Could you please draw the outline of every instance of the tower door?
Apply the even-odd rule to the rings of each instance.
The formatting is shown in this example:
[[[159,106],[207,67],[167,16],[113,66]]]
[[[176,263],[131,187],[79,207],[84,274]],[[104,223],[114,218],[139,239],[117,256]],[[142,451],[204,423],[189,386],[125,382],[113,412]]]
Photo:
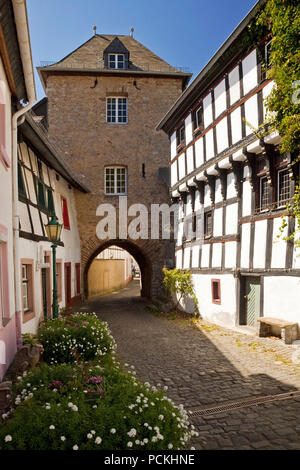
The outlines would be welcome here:
[[[246,324],[250,326],[256,326],[258,317],[260,316],[260,306],[261,290],[260,277],[246,277],[245,280],[245,314]]]

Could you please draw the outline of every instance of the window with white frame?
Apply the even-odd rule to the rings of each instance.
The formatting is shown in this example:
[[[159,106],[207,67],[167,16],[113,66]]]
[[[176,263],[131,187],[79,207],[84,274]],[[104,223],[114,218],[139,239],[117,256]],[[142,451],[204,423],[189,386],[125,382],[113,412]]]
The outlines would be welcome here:
[[[279,207],[281,206],[285,206],[289,200],[291,196],[291,182],[289,172],[287,169],[282,169],[278,171],[277,176],[277,202]]]
[[[108,65],[110,69],[125,69],[125,55],[123,54],[109,54],[108,57]]]
[[[107,114],[106,119],[107,123],[119,123],[124,124],[128,122],[128,115],[127,98],[112,97],[108,97],[110,98],[107,98]]]
[[[23,308],[24,312],[28,311],[29,309],[29,294],[28,275],[28,267],[26,264],[22,264],[22,281],[23,301]]]
[[[268,68],[272,65],[271,64],[270,58],[272,50],[271,49],[271,42],[273,41],[270,41],[265,44],[265,63],[267,68]]]
[[[108,195],[125,195],[127,191],[127,176],[125,167],[105,167],[105,193]]]

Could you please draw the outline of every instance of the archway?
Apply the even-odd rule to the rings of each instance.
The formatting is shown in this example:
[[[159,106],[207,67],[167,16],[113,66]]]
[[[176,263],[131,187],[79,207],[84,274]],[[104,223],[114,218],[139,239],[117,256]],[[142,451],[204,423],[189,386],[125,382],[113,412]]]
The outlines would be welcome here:
[[[83,276],[84,288],[84,295],[87,300],[89,295],[88,282],[88,273],[91,265],[95,258],[103,251],[108,248],[112,246],[116,246],[128,252],[135,259],[139,266],[141,275],[141,297],[151,297],[151,287],[152,269],[152,265],[148,256],[136,245],[132,242],[127,240],[108,240],[95,249],[90,256],[85,265]]]

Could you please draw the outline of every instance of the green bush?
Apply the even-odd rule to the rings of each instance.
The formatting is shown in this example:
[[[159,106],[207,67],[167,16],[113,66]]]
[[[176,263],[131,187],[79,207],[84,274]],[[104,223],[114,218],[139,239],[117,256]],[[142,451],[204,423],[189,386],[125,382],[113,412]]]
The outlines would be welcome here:
[[[13,390],[13,399],[16,407],[11,417],[0,426],[0,450],[88,450],[117,450],[132,449],[157,450],[186,448],[190,437],[197,434],[188,423],[187,415],[182,406],[176,407],[170,399],[165,396],[164,392],[139,381],[134,377],[135,372],[127,373],[120,369],[119,365],[107,357],[105,364],[87,363],[79,365],[66,364],[53,366],[44,364],[19,379]]]
[[[73,363],[77,361],[90,361],[104,356],[112,352],[115,346],[114,340],[110,333],[107,323],[100,321],[95,314],[80,313],[76,313],[69,316],[48,320],[43,324],[38,333],[38,340],[44,346],[43,359],[44,361],[51,364],[68,363]]]

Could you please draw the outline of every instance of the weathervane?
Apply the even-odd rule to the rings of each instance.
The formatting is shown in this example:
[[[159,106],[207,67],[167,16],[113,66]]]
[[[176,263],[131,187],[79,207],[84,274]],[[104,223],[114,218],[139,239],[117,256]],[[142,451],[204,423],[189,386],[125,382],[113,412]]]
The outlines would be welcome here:
[[[94,34],[96,37],[97,26],[93,26]]]

